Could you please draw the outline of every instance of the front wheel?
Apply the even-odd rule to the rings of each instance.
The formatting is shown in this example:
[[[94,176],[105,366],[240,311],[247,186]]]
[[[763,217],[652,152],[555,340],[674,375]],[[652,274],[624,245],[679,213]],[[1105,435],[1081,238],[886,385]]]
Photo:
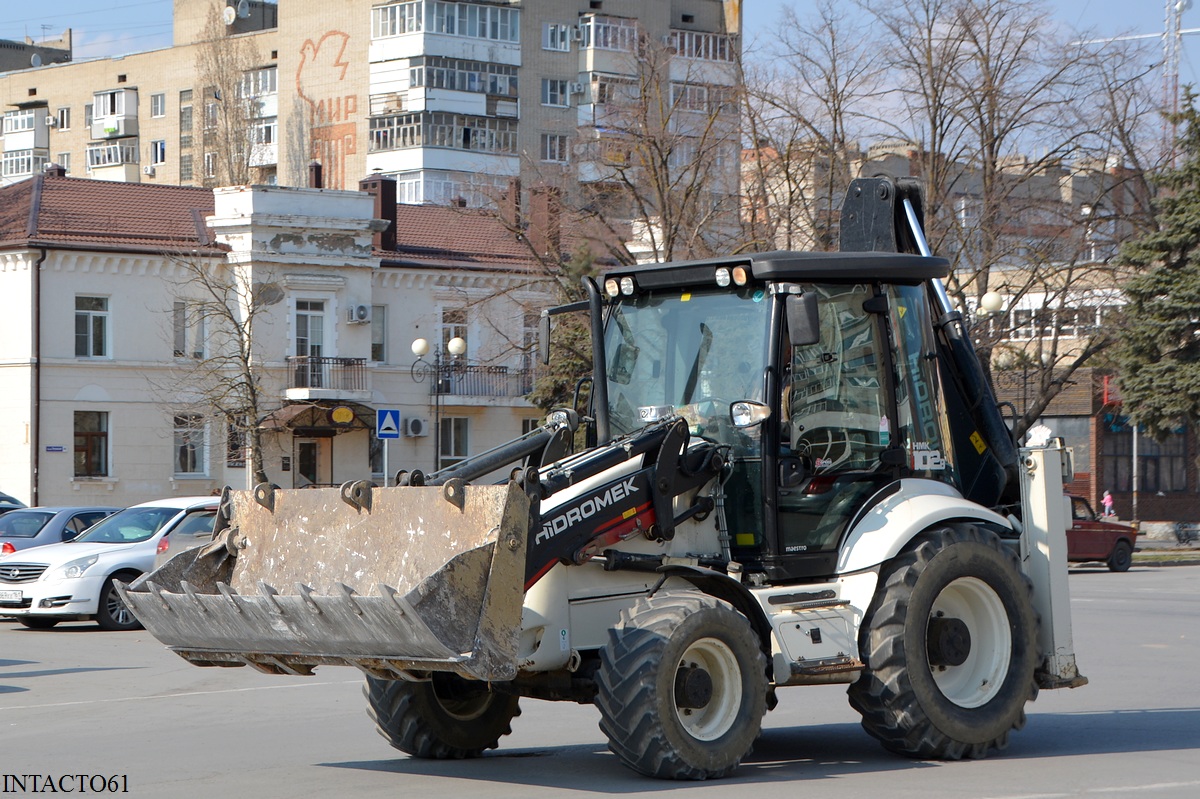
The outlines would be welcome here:
[[[733,772],[758,738],[766,708],[766,662],[758,638],[746,618],[724,602],[705,596],[665,596],[643,599],[623,614],[602,651],[595,702],[601,714],[600,727],[609,740],[609,748],[629,767],[649,777],[696,780],[723,777]]]
[[[142,625],[126,605],[120,596],[114,584],[114,577],[110,576],[105,581],[101,590],[96,618],[98,624],[102,629],[110,631],[127,631],[141,629]]]
[[[867,668],[849,690],[850,704],[862,714],[862,726],[889,750],[912,757],[942,759],[983,758],[991,748],[1005,749],[1010,732],[1025,725],[1024,703],[1036,697],[1038,619],[1031,602],[1032,586],[1020,571],[1015,555],[992,533],[967,525],[935,529],[921,534],[886,567],[860,633],[860,649]]]
[[[415,757],[431,759],[458,759],[480,757],[485,750],[497,747],[500,737],[511,733],[510,721],[519,714],[519,696],[493,692],[487,683],[465,679],[453,674],[438,672],[429,681],[386,680],[368,676],[363,690],[368,702],[368,715],[375,721],[378,732],[394,747]]]
[[[1123,572],[1128,571],[1132,564],[1132,548],[1127,541],[1120,540],[1115,545],[1107,561],[1107,565],[1110,570],[1116,572]]]

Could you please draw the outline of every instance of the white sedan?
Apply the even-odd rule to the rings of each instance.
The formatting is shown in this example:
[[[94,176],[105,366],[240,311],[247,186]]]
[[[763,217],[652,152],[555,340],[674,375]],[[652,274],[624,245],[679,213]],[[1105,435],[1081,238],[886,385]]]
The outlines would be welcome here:
[[[123,603],[113,581],[128,582],[153,568],[160,541],[175,532],[194,533],[204,528],[211,532],[220,498],[211,496],[164,499],[136,505],[109,516],[72,541],[32,548],[0,558],[0,616],[13,617],[28,628],[47,629],[61,621],[95,619],[103,630],[132,630],[142,626]]]

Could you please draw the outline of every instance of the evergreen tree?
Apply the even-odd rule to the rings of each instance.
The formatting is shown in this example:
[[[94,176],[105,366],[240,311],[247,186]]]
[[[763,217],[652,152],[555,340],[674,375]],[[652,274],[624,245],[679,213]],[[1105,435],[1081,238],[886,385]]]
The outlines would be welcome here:
[[[1122,245],[1121,262],[1139,269],[1138,275],[1123,285],[1127,303],[1115,356],[1125,408],[1152,435],[1161,440],[1184,420],[1195,427],[1200,421],[1200,115],[1195,108],[1196,94],[1187,89],[1182,110],[1174,121],[1184,130],[1177,143],[1180,165],[1165,170],[1153,178],[1160,191],[1155,201],[1155,231]]]

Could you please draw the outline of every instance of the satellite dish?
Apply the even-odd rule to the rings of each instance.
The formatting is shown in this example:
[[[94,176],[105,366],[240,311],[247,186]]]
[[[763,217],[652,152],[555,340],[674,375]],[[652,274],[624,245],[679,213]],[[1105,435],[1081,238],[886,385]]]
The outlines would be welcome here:
[[[239,0],[236,9],[236,15],[240,18],[245,18],[249,17],[250,13],[249,0]]]
[[[31,67],[40,67],[43,62],[42,58],[40,54],[35,52],[31,57],[30,61]]]
[[[236,21],[237,13],[234,8],[230,6],[226,6],[222,13],[223,22],[227,25],[231,25]]]
[[[278,303],[284,299],[285,294],[281,287],[275,283],[259,283],[254,286],[254,304],[258,307],[264,307],[273,305]]]

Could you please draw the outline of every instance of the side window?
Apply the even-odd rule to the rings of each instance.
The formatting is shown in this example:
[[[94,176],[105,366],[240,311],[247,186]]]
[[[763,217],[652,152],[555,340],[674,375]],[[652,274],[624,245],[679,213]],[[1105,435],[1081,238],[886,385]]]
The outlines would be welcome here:
[[[75,515],[67,524],[64,531],[64,540],[74,537],[107,516],[109,512],[99,511],[94,511],[90,512],[86,512]]]
[[[211,508],[192,512],[179,523],[169,535],[180,537],[184,536],[197,537],[211,535],[213,529],[216,510]]]

